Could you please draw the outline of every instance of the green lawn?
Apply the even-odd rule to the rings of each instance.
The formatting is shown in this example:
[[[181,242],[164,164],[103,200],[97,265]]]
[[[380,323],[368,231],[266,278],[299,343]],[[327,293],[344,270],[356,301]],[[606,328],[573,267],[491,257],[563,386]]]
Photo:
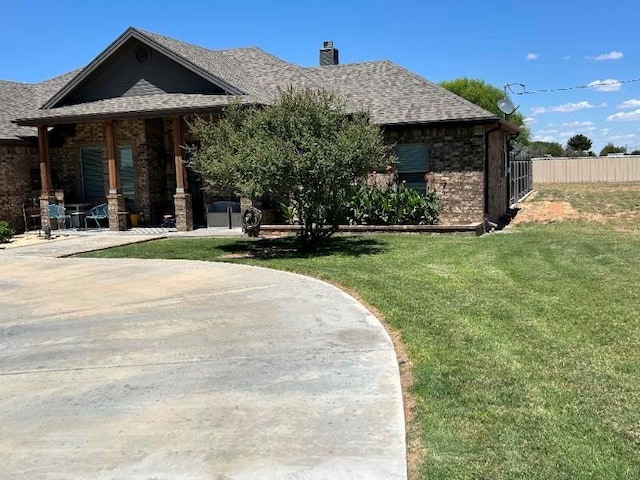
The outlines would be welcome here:
[[[336,237],[319,254],[305,255],[287,250],[287,242],[275,242],[281,253],[269,258],[270,242],[221,239],[166,240],[103,251],[92,256],[110,257],[179,258],[211,260],[249,250],[260,258],[226,259],[298,272],[326,279],[354,290],[384,314],[388,323],[399,331],[413,365],[414,384],[413,393],[417,401],[415,424],[421,435],[424,457],[414,474],[415,478],[443,479],[462,478],[513,479],[640,478],[640,232],[593,231],[574,225],[522,226],[516,232],[481,236],[382,236]]]

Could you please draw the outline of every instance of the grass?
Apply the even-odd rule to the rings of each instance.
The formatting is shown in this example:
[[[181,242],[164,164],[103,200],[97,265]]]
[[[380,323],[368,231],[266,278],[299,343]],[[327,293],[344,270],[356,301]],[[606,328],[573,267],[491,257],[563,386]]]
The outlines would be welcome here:
[[[224,239],[165,240],[98,252],[90,256],[112,257],[181,258],[242,262],[303,273],[335,282],[355,291],[384,314],[387,323],[399,332],[412,364],[416,404],[413,428],[421,438],[424,455],[411,476],[426,479],[565,479],[588,478],[609,479],[640,478],[640,254],[640,231],[595,230],[578,223],[554,223],[547,225],[523,225],[510,234],[496,234],[479,237],[455,236],[369,236],[332,238],[318,254],[298,254],[289,240],[259,241]]]

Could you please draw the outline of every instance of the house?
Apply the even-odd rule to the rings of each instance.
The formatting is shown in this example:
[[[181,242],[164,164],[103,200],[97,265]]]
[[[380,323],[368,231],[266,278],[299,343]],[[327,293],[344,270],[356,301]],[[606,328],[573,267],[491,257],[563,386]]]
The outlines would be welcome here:
[[[350,106],[371,111],[371,121],[383,128],[386,139],[396,145],[400,174],[410,184],[422,185],[427,171],[447,206],[441,220],[445,224],[464,224],[497,219],[508,210],[508,169],[506,152],[509,138],[518,134],[517,127],[391,62],[383,61],[340,65],[337,51],[329,41],[320,52],[320,66],[308,68],[290,64],[256,47],[214,51],[136,28],[129,28],[84,68],[35,85],[0,81],[0,217],[19,229],[23,224],[22,205],[30,199],[39,199],[41,214],[46,222],[47,204],[61,200],[80,205],[108,202],[110,230],[126,229],[126,211],[139,211],[150,224],[158,224],[166,213],[174,214],[179,231],[204,223],[205,205],[199,177],[186,167],[181,146],[198,139],[190,138],[185,120],[196,114],[219,114],[232,97],[245,104],[269,104],[277,97],[279,89],[289,86],[334,89]]]

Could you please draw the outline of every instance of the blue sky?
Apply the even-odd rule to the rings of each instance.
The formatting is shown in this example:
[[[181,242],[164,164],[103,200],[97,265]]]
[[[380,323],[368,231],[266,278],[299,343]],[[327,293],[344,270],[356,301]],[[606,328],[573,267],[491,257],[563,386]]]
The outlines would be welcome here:
[[[571,87],[606,81],[610,83],[602,87],[513,96],[514,102],[529,119],[534,138],[563,143],[574,133],[582,133],[593,139],[596,152],[609,141],[632,149],[640,148],[640,82],[616,83],[640,78],[640,31],[636,25],[640,7],[637,1],[554,0],[486,1],[373,0],[313,1],[238,1],[234,2],[138,0],[100,2],[73,0],[46,1],[22,0],[2,4],[3,22],[0,31],[0,79],[27,82],[40,81],[85,65],[130,25],[135,26],[213,49],[256,45],[286,60],[305,66],[316,65],[322,40],[332,40],[339,49],[341,63],[389,59],[435,82],[464,76],[481,79],[500,87],[507,83],[524,83],[526,91]]]

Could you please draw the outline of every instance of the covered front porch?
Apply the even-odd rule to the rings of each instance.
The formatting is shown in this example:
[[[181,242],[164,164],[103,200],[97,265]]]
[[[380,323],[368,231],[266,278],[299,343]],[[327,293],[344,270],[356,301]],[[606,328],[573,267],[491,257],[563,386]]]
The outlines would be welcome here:
[[[92,122],[82,121],[71,123],[54,122],[37,124],[40,180],[40,208],[42,225],[50,225],[49,204],[61,204],[69,209],[86,210],[100,204],[107,204],[109,230],[116,231],[126,230],[131,216],[149,226],[159,226],[170,217],[178,231],[191,231],[194,226],[194,201],[196,225],[203,223],[204,205],[202,186],[196,174],[187,169],[184,150],[186,126],[183,115],[174,115],[160,118],[110,118]]]

